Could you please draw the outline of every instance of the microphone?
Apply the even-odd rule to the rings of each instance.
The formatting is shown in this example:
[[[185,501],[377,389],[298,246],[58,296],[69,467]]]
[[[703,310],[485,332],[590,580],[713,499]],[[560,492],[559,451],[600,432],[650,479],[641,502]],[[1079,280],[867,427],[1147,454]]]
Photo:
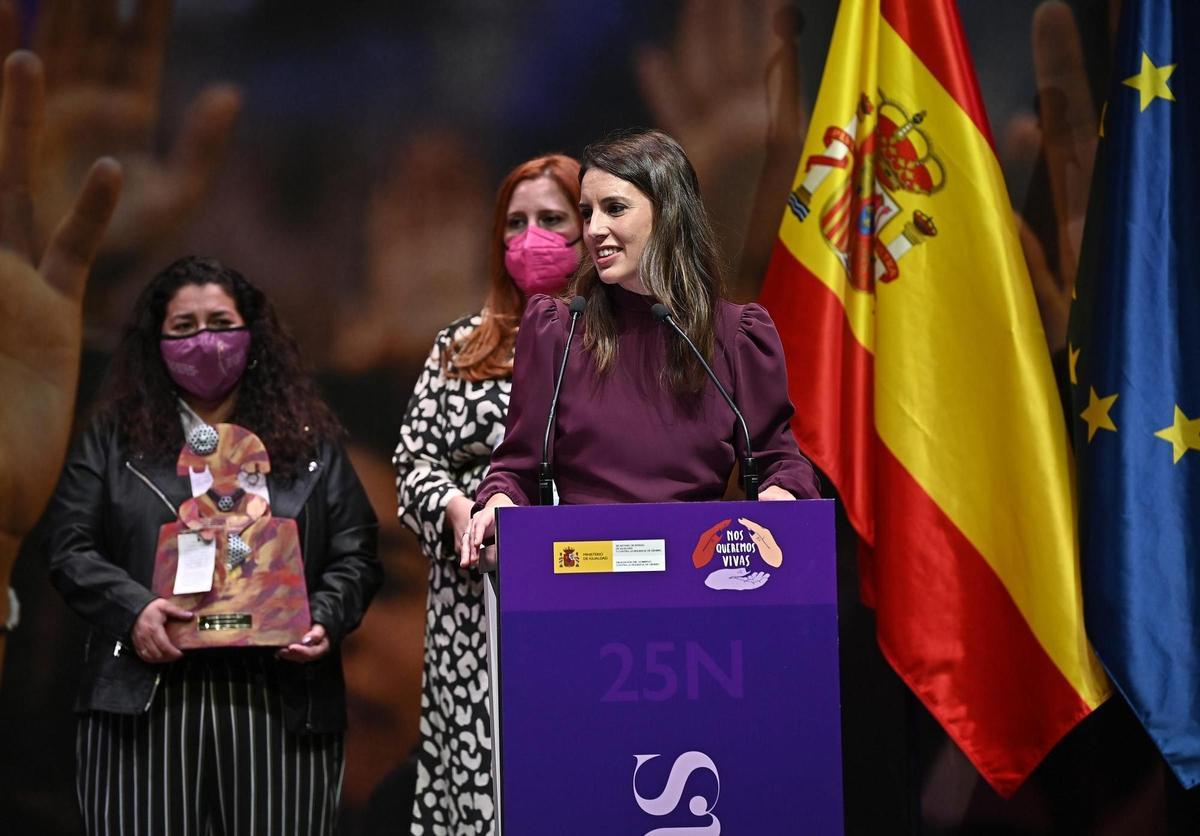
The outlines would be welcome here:
[[[585,309],[587,301],[583,296],[576,295],[568,305],[571,317],[570,325],[560,366],[554,388],[545,431],[542,455],[538,470],[538,492],[540,505],[552,505],[554,501],[553,473],[549,460],[550,441],[555,422],[558,401],[573,337],[578,319]]]
[[[667,306],[661,303],[655,303],[650,310],[656,318],[670,326],[685,342],[694,354],[736,417],[740,425],[745,443],[745,455],[741,460],[740,472],[742,486],[747,500],[758,500],[758,481],[757,462],[753,457],[750,435],[743,415],[728,392],[716,376],[715,372],[691,339],[676,322]]]

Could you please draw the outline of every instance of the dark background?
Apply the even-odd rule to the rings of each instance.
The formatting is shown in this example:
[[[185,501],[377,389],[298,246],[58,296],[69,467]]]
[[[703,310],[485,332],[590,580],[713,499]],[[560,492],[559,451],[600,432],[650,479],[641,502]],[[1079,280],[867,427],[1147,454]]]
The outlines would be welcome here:
[[[351,712],[343,821],[346,834],[406,831],[395,807],[407,776],[402,765],[416,738],[424,614],[425,559],[396,521],[390,454],[411,386],[438,329],[482,302],[492,198],[501,176],[516,163],[547,150],[574,154],[612,129],[634,125],[660,126],[679,138],[695,162],[728,264],[731,295],[742,300],[756,296],[821,74],[836,11],[833,0],[687,0],[352,2],[293,0],[183,0],[174,4],[155,116],[139,137],[114,136],[121,159],[168,161],[185,129],[188,105],[214,81],[237,84],[243,99],[224,160],[186,214],[103,256],[89,285],[80,411],[85,414],[135,294],[159,268],[184,252],[212,255],[238,268],[271,295],[352,437],[354,461],[380,515],[388,584],[345,649]],[[849,833],[1195,833],[1192,806],[1124,706],[1115,699],[1074,730],[1011,801],[996,796],[891,673],[875,648],[871,613],[857,602],[852,533],[842,521],[839,566],[846,823]],[[1090,172],[1096,110],[1107,74],[1110,8],[1098,0],[1059,4],[966,0],[960,8],[1013,203],[1027,223],[1026,249],[1052,352],[1062,348],[1057,334]],[[73,695],[83,627],[49,588],[39,533],[29,539],[12,579],[23,605],[23,623],[9,640],[0,701],[0,828],[12,834],[79,833],[74,794]],[[23,31],[33,41],[50,3],[23,2]],[[102,107],[113,87],[94,83],[74,92]]]

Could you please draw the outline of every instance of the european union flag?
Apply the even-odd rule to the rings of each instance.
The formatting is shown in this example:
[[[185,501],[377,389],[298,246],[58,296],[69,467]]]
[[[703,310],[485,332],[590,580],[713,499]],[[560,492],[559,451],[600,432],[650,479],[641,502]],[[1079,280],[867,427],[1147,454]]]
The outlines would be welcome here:
[[[1200,4],[1194,0],[1127,0],[1122,10],[1112,81],[1104,114],[1069,339],[1075,445],[1078,466],[1084,607],[1089,636],[1104,666],[1186,788],[1200,784],[1200,49]]]

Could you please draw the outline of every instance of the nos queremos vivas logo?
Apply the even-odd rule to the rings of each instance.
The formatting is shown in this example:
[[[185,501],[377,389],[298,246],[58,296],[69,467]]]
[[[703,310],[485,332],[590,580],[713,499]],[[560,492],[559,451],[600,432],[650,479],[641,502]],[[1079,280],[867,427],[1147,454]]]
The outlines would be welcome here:
[[[693,565],[698,569],[712,567],[705,579],[705,585],[716,590],[749,591],[763,586],[771,576],[770,569],[778,569],[783,563],[783,552],[768,528],[745,517],[735,520],[731,518],[723,519],[702,533],[693,551]]]

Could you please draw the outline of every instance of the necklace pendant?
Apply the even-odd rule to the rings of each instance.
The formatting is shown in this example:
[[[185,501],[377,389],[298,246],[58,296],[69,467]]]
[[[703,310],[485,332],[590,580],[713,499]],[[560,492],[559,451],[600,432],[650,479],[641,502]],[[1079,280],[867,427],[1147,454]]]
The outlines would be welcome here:
[[[235,568],[243,563],[251,554],[251,550],[247,543],[237,533],[228,533],[227,538],[226,565],[230,569]]]

